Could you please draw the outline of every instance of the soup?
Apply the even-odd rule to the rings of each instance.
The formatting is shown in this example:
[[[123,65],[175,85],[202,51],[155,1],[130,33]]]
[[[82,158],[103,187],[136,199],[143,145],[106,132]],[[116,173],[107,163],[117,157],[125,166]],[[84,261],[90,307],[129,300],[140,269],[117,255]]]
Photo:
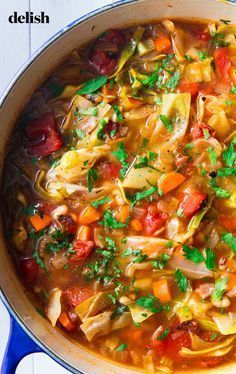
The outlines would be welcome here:
[[[108,30],[69,57],[34,94],[23,112],[11,137],[5,165],[3,212],[10,251],[20,277],[35,300],[36,308],[41,315],[81,344],[113,360],[152,372],[170,372],[174,369],[202,368],[215,367],[234,359],[236,331],[236,215],[236,185],[235,181],[236,141],[235,131],[236,117],[236,28],[227,20],[211,23],[163,20],[151,24],[120,30]]]

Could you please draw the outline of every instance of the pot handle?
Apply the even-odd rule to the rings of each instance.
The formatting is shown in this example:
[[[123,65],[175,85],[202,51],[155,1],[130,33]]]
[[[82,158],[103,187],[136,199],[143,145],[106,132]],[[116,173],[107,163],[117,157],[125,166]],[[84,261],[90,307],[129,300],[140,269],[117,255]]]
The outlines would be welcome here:
[[[21,360],[23,358],[29,354],[37,352],[42,352],[42,349],[26,334],[22,328],[16,321],[14,318],[10,317],[10,332],[8,341],[3,360],[0,373],[3,374],[14,374],[18,364]]]

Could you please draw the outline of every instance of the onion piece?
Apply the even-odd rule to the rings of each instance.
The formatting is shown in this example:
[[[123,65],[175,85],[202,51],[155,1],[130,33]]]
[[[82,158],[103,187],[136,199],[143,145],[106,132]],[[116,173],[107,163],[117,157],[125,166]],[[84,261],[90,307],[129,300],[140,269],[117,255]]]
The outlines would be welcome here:
[[[61,299],[62,291],[59,289],[55,289],[50,293],[46,313],[46,314],[51,323],[54,328],[61,313]]]
[[[171,269],[180,269],[185,275],[191,279],[200,279],[204,277],[213,277],[214,275],[213,271],[208,270],[205,264],[206,263],[200,263],[198,264],[191,261],[187,259],[183,256],[178,255],[174,253],[171,258],[169,262],[169,265]]]

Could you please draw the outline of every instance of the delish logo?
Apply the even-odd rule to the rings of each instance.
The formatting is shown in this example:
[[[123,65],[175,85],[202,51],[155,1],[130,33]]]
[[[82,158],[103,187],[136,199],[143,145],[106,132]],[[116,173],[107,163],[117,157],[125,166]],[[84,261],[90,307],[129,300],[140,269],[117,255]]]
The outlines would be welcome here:
[[[14,23],[29,23],[27,24],[36,23],[40,23],[44,24],[45,23],[49,23],[49,16],[42,12],[38,15],[35,15],[34,12],[25,12],[25,15],[18,15],[18,14],[15,10],[12,15],[9,16],[8,21],[13,24]]]

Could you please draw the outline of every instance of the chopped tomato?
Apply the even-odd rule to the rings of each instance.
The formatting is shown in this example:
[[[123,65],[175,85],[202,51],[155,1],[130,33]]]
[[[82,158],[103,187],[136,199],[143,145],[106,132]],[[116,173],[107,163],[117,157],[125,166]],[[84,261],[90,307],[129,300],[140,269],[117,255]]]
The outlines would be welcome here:
[[[229,50],[226,48],[217,48],[215,52],[215,60],[216,72],[220,79],[222,83],[228,84],[230,83],[229,72],[231,67],[231,63],[229,55]]]
[[[229,231],[232,231],[230,232],[236,231],[236,218],[230,217],[224,215],[220,215],[218,218],[218,222],[223,226]]]
[[[176,156],[175,163],[177,167],[182,167],[180,166],[185,165],[188,159],[188,156],[186,155],[181,154],[177,154]]]
[[[73,220],[71,216],[67,215],[61,215],[58,220],[62,226],[63,231],[64,231],[68,234],[75,234],[77,230],[77,223]]]
[[[89,58],[89,63],[94,70],[101,75],[109,75],[115,70],[121,49],[126,42],[126,38],[123,32],[124,31],[112,29],[106,32],[97,38],[90,51]]]
[[[51,215],[53,211],[54,210],[56,209],[56,205],[47,201],[39,201],[38,203],[37,201],[36,207],[39,211],[39,212],[47,215]]]
[[[119,173],[122,165],[108,162],[103,162],[100,166],[101,174],[103,179],[106,180],[114,179],[119,177]]]
[[[180,202],[178,210],[180,210],[183,217],[190,218],[195,214],[196,214],[203,204],[206,199],[207,195],[205,193],[195,192],[190,193],[192,194],[182,193],[180,195]]]
[[[62,144],[62,140],[57,129],[56,125],[56,121],[53,113],[51,112],[45,114],[41,117],[33,120],[27,125],[25,132],[26,136],[28,139],[26,142],[26,147],[28,154],[32,157],[41,157],[46,156],[56,151],[61,148]]]
[[[122,30],[112,29],[110,29],[98,37],[98,40],[101,41],[107,41],[111,42],[115,44],[119,47],[121,47],[125,44],[126,40],[126,38]]]
[[[165,213],[159,212],[159,211],[156,205],[150,205],[147,210],[147,212],[144,218],[143,224],[145,233],[148,235],[152,235],[153,234],[159,229],[163,226],[167,218],[167,216]]]
[[[198,94],[200,85],[198,84],[200,83],[193,83],[189,82],[191,83],[183,83],[178,86],[179,91],[182,93],[190,93],[191,95],[192,100],[195,99]]]
[[[180,359],[179,353],[182,347],[185,347],[190,348],[191,346],[191,339],[188,332],[184,330],[180,330],[182,331],[176,331],[167,335],[167,337],[162,340],[153,339],[152,343],[153,349],[154,347],[157,351],[158,355],[162,355],[167,356],[174,360],[176,360]]]
[[[37,277],[38,273],[38,265],[35,259],[33,258],[27,258],[29,259],[24,259],[19,262],[19,268],[25,282],[30,284],[30,283],[34,282]]]
[[[73,308],[74,308],[81,303],[93,295],[93,294],[92,290],[87,287],[80,287],[70,286],[72,287],[68,287],[62,294],[63,301],[67,304]]]
[[[193,138],[194,139],[203,138],[207,135],[211,136],[209,137],[214,137],[216,133],[214,129],[208,125],[202,122],[203,123],[197,124],[196,124],[192,127],[190,132]]]
[[[222,361],[222,357],[207,357],[203,359],[204,360],[199,361],[199,366],[203,368],[212,368],[217,366]]]
[[[94,246],[94,242],[92,241],[86,241],[78,240],[74,240],[73,245],[73,250],[76,252],[70,257],[70,261],[75,262],[80,262],[80,263],[86,260]]]
[[[120,124],[111,120],[110,119],[106,125],[105,130],[106,135],[111,139],[116,139],[120,137]]]
[[[205,41],[209,41],[211,38],[210,32],[209,31],[206,25],[206,27],[205,27],[200,25],[197,27],[195,27],[191,30],[193,35],[198,39],[207,42]]]

